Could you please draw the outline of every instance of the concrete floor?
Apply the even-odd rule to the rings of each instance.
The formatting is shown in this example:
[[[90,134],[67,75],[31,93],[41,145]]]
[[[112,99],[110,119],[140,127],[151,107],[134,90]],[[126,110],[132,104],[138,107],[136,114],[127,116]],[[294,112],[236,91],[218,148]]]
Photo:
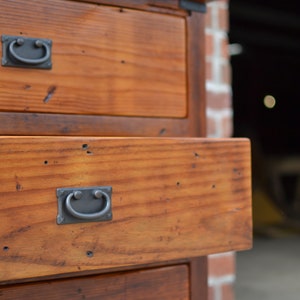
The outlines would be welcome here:
[[[254,246],[252,250],[237,253],[237,275],[235,289],[236,300],[300,300],[300,235],[290,235],[282,237],[266,237],[254,238]]]

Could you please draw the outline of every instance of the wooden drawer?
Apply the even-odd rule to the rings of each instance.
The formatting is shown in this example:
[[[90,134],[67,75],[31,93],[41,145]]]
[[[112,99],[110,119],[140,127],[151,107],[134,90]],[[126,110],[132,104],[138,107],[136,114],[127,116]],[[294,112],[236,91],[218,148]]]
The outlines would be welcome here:
[[[0,232],[0,281],[4,282],[63,274],[73,274],[77,272],[97,270],[107,271],[115,268],[167,261],[189,257],[195,257],[225,251],[246,249],[250,247],[252,234],[251,223],[250,151],[248,139],[226,139],[216,140],[196,138],[129,138],[73,137],[0,137],[0,191],[1,195],[0,208],[1,227]],[[112,220],[108,221],[58,225],[56,219],[58,212],[56,189],[64,187],[89,187],[92,186],[112,186]]]
[[[1,34],[16,36],[52,39],[52,70],[44,70],[4,67],[0,68],[0,80],[1,84],[0,111],[93,115],[161,117],[184,118],[187,114],[186,30],[185,17],[175,16],[131,9],[63,0],[54,0],[50,1],[34,0],[29,4],[21,0],[1,2],[2,15],[0,21]],[[35,6],[34,17],[32,10]]]
[[[186,300],[190,299],[189,277],[189,270],[188,265],[180,265],[147,270],[141,270],[133,272],[124,272],[99,276],[88,276],[81,278],[69,280],[63,280],[47,281],[39,283],[24,284],[4,287],[0,288],[0,294],[2,298],[7,300],[24,299],[36,300],[45,299],[49,300],[64,299],[90,299],[113,300],[128,299],[155,300],[159,299],[170,300]]]
[[[50,1],[34,0],[29,3],[19,0],[1,2],[0,35],[5,35],[38,38],[46,38],[52,40],[52,70],[45,70],[0,66],[0,135],[7,135],[131,136],[199,136],[205,133],[205,125],[204,46],[204,15],[199,13],[189,14],[180,8],[177,0],[164,1],[160,0],[127,1],[79,1],[57,0]],[[6,53],[1,47],[0,56]]]

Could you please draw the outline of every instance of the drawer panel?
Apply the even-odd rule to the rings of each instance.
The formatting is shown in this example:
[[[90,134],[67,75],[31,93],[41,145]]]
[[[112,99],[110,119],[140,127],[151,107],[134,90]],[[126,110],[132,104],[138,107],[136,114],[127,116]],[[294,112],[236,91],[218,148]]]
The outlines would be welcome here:
[[[167,117],[182,118],[187,116],[186,33],[186,23],[184,17],[175,16],[136,10],[63,0],[44,1],[40,0],[31,1],[30,5],[22,0],[1,2],[0,35],[6,35],[52,39],[52,70],[42,70],[23,68],[0,67],[0,110],[5,111],[95,115]]]
[[[8,300],[23,299],[38,300],[43,299],[47,300],[68,299],[77,300],[86,299],[117,300],[124,299],[139,300],[156,300],[158,299],[171,300],[175,299],[186,300],[190,299],[189,294],[189,270],[187,265],[180,265],[179,266],[167,267],[163,268],[120,273],[105,275],[84,277],[71,280],[64,280],[48,281],[40,283],[9,286],[0,288],[0,293],[2,298]]]
[[[204,255],[219,252],[245,249],[251,247],[252,230],[251,218],[250,149],[249,141],[245,139],[150,138],[12,137],[0,137],[0,191],[1,195],[0,208],[0,277],[1,281],[13,280],[82,271],[115,268]],[[87,187],[89,186],[112,186],[112,210],[113,216],[112,221],[57,225],[56,220],[58,208],[55,189],[63,187]]]

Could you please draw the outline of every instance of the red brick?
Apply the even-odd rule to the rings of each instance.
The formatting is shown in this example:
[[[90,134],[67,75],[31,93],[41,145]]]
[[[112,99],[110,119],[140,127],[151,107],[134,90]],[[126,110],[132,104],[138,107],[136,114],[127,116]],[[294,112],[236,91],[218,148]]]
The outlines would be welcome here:
[[[206,28],[211,28],[212,26],[212,9],[208,4],[207,9],[207,11],[205,15],[205,24]]]
[[[228,46],[228,40],[227,36],[224,36],[224,37],[220,39],[221,47],[220,46],[221,50],[221,57],[227,59],[228,59],[229,55]]]
[[[224,63],[224,65],[223,63],[221,67],[222,69],[221,75],[222,77],[222,83],[224,84],[231,85],[232,80],[231,65],[230,67],[229,63]]]
[[[215,293],[216,295],[215,288],[216,287],[209,287],[208,290],[208,300],[215,300],[216,296]]]
[[[227,32],[228,32],[229,28],[229,22],[228,9],[224,7],[219,7],[218,16],[219,14],[219,28]]]
[[[213,78],[212,73],[212,65],[211,61],[207,61],[206,63],[205,72],[206,72],[205,74],[206,80],[208,80],[212,81]]]
[[[214,51],[214,39],[213,35],[209,34],[206,34],[205,37],[205,46],[206,50],[205,48],[206,57],[211,56],[213,55]]]
[[[221,93],[216,93],[209,91],[208,90],[206,95],[207,99],[207,107],[211,108],[212,109],[218,109],[231,108],[231,94],[227,92]]]
[[[213,21],[212,6],[208,4],[208,11],[206,15],[206,28],[212,28],[214,24],[218,24],[220,28],[214,28],[224,32],[224,36],[219,39],[221,52],[219,57],[226,61],[220,64],[221,83],[230,86],[231,82],[231,69],[229,60],[228,45],[228,38],[226,34],[229,29],[229,23],[228,0],[219,0],[212,3],[214,9],[218,9],[218,22]],[[222,276],[233,275],[235,274],[235,255],[226,253],[228,254],[209,257],[209,276],[217,279],[222,279]],[[232,136],[233,126],[232,117],[228,114],[221,114],[222,118],[220,121],[218,114],[214,119],[214,115],[209,114],[207,121],[207,132],[209,136],[214,136],[217,134],[221,137],[228,137]],[[207,93],[207,107],[213,109],[222,113],[222,109],[231,109],[231,96],[230,92],[216,93],[209,91]],[[208,300],[217,300],[220,295],[222,300],[234,300],[234,294],[233,283],[222,284],[222,280],[214,286],[209,287],[208,294]],[[213,81],[213,72],[211,59],[213,59],[215,54],[214,49],[215,44],[214,35],[206,33],[206,57],[209,57],[206,63],[206,80]]]
[[[234,292],[234,288],[232,284],[223,284],[221,288],[222,300],[234,300],[235,298]]]
[[[235,298],[234,288],[233,285],[228,283],[229,284],[223,284],[209,287],[208,290],[208,300],[215,300],[219,299],[224,300],[234,300]]]
[[[225,255],[210,256],[208,262],[208,270],[209,276],[215,277],[219,277],[227,275],[234,275],[235,273],[235,255],[230,253],[223,254]]]
[[[233,124],[232,117],[228,116],[229,117],[223,117],[222,122],[222,137],[232,137],[233,133]]]
[[[207,135],[210,136],[214,135],[216,133],[217,127],[216,120],[214,118],[208,117],[207,120]]]

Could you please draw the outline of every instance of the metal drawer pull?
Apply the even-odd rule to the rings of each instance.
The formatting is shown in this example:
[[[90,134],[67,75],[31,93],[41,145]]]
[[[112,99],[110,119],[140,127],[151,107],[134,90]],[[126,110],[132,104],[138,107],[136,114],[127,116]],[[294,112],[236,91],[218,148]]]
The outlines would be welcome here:
[[[46,69],[48,70],[52,68],[51,54],[52,48],[52,42],[50,39],[40,38],[34,38],[22,36],[18,36],[2,35],[2,66],[7,67],[31,68],[34,69]]]
[[[62,188],[58,188],[56,192],[58,203],[57,225],[80,223],[91,222],[99,222],[108,221],[112,220],[112,186],[95,186],[93,187],[82,187]]]
[[[71,202],[72,198],[76,199],[75,200],[75,201],[80,199],[81,197],[81,193],[80,191],[76,191],[73,193],[69,194],[66,200],[66,207],[69,213],[73,216],[79,219],[86,220],[93,220],[101,217],[110,211],[111,207],[110,198],[105,192],[98,190],[94,191],[94,195],[96,199],[100,199],[104,197],[105,201],[105,207],[98,212],[94,213],[81,213],[77,211],[72,207]]]
[[[36,40],[34,44],[36,48],[42,48],[42,46],[45,50],[45,54],[43,57],[39,58],[32,59],[28,58],[22,57],[15,52],[14,47],[16,45],[20,47],[24,44],[24,39],[22,38],[18,38],[10,43],[9,48],[9,54],[15,59],[25,64],[35,65],[37,64],[41,64],[47,61],[50,57],[51,52],[50,51],[50,47],[44,42],[40,40]]]

